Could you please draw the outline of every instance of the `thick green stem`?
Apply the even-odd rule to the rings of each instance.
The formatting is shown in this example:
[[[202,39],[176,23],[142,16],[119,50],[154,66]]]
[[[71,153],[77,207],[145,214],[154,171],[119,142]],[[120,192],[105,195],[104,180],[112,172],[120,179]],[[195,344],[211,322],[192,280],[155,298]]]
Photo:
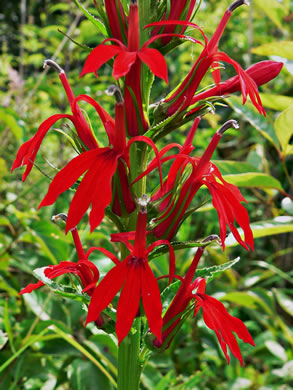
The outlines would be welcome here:
[[[140,347],[141,325],[141,318],[136,318],[133,324],[132,330],[122,341],[119,347],[118,354],[118,390],[139,390],[140,386],[141,365],[140,358]]]

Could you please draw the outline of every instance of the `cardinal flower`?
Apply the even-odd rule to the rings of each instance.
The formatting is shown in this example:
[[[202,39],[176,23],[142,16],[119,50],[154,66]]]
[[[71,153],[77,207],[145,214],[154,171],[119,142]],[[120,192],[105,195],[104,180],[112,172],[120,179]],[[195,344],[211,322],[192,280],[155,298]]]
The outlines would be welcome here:
[[[174,21],[158,22],[150,24],[146,27],[177,24],[185,26],[191,26],[200,30],[204,37],[205,43],[204,48],[197,60],[188,74],[180,85],[164,102],[168,109],[168,116],[172,115],[177,111],[188,110],[188,107],[192,104],[192,100],[199,85],[209,68],[213,69],[213,76],[217,85],[221,80],[220,70],[218,68],[218,62],[221,61],[231,64],[235,69],[239,77],[241,91],[243,98],[243,105],[249,95],[252,102],[260,113],[266,115],[259,96],[257,86],[253,78],[248,75],[236,61],[229,57],[226,53],[218,51],[218,44],[225,28],[234,10],[240,6],[248,3],[244,0],[235,0],[226,11],[215,32],[209,42],[206,37],[196,24],[184,21]]]
[[[148,255],[156,246],[164,244],[169,246],[170,256],[170,281],[172,280],[175,269],[175,258],[173,249],[167,240],[160,240],[153,243],[147,247],[146,242],[147,232],[146,228],[147,224],[147,213],[146,209],[148,201],[147,197],[142,197],[139,201],[139,210],[137,222],[136,231],[127,233],[119,233],[112,236],[112,241],[121,241],[131,253],[121,262],[112,254],[104,250],[102,251],[115,263],[115,267],[110,270],[96,288],[91,300],[88,313],[87,323],[94,321],[98,318],[100,314],[112,301],[121,288],[122,288],[117,308],[117,314],[116,331],[119,344],[130,331],[133,321],[138,312],[141,300],[151,330],[160,341],[161,337],[162,320],[161,315],[162,311],[162,307],[159,288],[155,277],[148,263]],[[129,242],[134,239],[133,245]]]
[[[122,5],[120,0],[105,0],[106,16],[108,17],[109,25],[112,35],[112,37],[117,39],[121,41],[122,42],[123,41],[123,37],[126,37],[127,33],[126,24],[126,19]]]
[[[111,121],[105,125],[108,135],[111,147],[98,148],[84,152],[71,160],[63,169],[59,171],[49,186],[48,192],[39,207],[50,205],[54,203],[60,194],[67,190],[78,180],[81,175],[84,175],[70,204],[66,226],[66,232],[73,228],[78,224],[90,205],[92,206],[89,218],[90,225],[92,231],[100,224],[104,216],[105,209],[110,203],[112,199],[112,179],[116,171],[119,159],[123,160],[127,165],[129,160],[128,156],[130,147],[134,142],[141,141],[146,143],[152,147],[157,155],[159,166],[160,167],[158,152],[155,145],[149,138],[142,136],[133,137],[126,145],[124,110],[124,103],[119,87],[113,86],[113,92],[118,100],[116,104],[115,115],[115,127]],[[83,99],[90,103],[98,110],[99,106],[93,99],[86,95],[82,95],[74,100]],[[127,189],[123,192],[127,195]]]
[[[268,61],[262,61],[252,65],[244,71],[253,79],[257,86],[260,86],[267,83],[279,75],[284,63],[267,60]],[[191,104],[192,105],[204,99],[207,99],[214,96],[218,96],[230,94],[241,90],[241,86],[240,79],[239,75],[236,75],[223,82],[221,82],[212,88],[195,95],[192,99]],[[194,110],[189,111],[187,115],[190,115],[196,112],[200,107],[196,107]]]
[[[78,262],[66,261],[62,261],[56,265],[50,265],[44,269],[44,275],[49,279],[53,279],[59,276],[66,274],[72,274],[78,277],[83,287],[83,291],[86,291],[88,295],[92,295],[94,291],[95,286],[98,281],[99,277],[99,272],[97,268],[93,263],[88,260],[88,255],[92,252],[92,248],[85,254],[81,244],[77,229],[76,228],[71,231],[73,238],[78,257]],[[45,284],[41,281],[34,284],[30,284],[24,288],[19,292],[19,295],[32,292]],[[54,218],[56,219],[62,218],[65,214],[61,214],[57,216]]]
[[[162,195],[162,207],[159,206],[161,213],[153,222],[154,227],[153,230],[154,235],[158,237],[163,237],[171,240],[176,233],[184,217],[185,212],[199,189],[204,185],[208,188],[212,196],[213,205],[217,211],[219,217],[220,233],[223,249],[225,248],[226,226],[228,225],[235,238],[246,250],[253,249],[253,236],[249,224],[249,218],[246,210],[240,202],[245,202],[244,198],[237,187],[225,181],[218,169],[210,160],[215,149],[225,131],[231,127],[238,127],[237,122],[233,120],[226,122],[216,133],[201,158],[190,157],[188,154],[192,151],[191,142],[199,119],[197,118],[188,139],[188,141],[180,151],[178,155],[161,158],[161,164],[167,160],[176,158],[170,170],[167,181],[163,184],[163,190],[155,194],[155,199],[158,199],[158,195]],[[179,190],[176,185],[178,180],[182,175],[182,170],[186,167],[187,163],[190,163],[192,170],[185,181],[180,183]],[[153,161],[148,169],[134,181],[138,180],[155,168],[157,163]],[[235,221],[243,229],[245,238],[242,239],[235,225]],[[171,193],[165,198],[164,196],[167,190]]]
[[[181,278],[181,284],[179,288],[163,318],[163,327],[162,340],[153,340],[153,345],[159,348],[168,346],[182,323],[182,317],[188,308],[192,307],[190,303],[195,302],[194,311],[194,317],[202,307],[204,321],[207,326],[216,333],[219,343],[226,357],[228,364],[230,360],[227,351],[228,346],[232,353],[240,362],[243,366],[243,359],[237,342],[233,332],[241,339],[245,342],[254,346],[255,345],[251,336],[243,322],[239,319],[230,315],[224,306],[221,302],[205,293],[206,281],[199,277],[193,281],[194,276],[199,261],[204,250],[204,247],[200,247],[197,252],[184,278]]]
[[[41,144],[45,136],[51,127],[59,120],[64,118],[71,120],[75,127],[80,141],[84,148],[89,149],[97,148],[98,144],[83,115],[80,109],[76,103],[75,97],[66,77],[64,70],[52,60],[46,60],[44,63],[44,67],[50,66],[57,70],[60,79],[64,88],[72,110],[72,115],[64,114],[55,114],[44,121],[40,126],[36,134],[29,140],[22,145],[18,151],[17,155],[12,167],[11,171],[21,166],[26,166],[26,169],[23,175],[22,180],[24,181],[30,172],[34,164],[35,159]],[[113,122],[112,118],[99,106],[99,112],[102,118],[104,118],[103,123],[109,122]]]

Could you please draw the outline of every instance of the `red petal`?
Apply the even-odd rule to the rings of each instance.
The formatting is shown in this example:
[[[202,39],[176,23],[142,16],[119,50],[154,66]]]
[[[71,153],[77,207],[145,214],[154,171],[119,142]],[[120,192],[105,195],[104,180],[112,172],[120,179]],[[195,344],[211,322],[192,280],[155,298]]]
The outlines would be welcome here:
[[[88,258],[90,254],[95,250],[97,250],[101,252],[111,259],[116,265],[120,264],[120,263],[117,257],[109,251],[101,247],[92,247],[87,251],[86,255]]]
[[[119,157],[114,150],[110,150],[99,156],[99,160],[100,159],[104,158],[99,167],[99,173],[96,179],[95,184],[93,189],[92,208],[89,218],[90,225],[92,231],[100,224],[104,216],[105,209],[110,203],[112,199],[112,178],[116,170],[118,158]]]
[[[24,181],[30,172],[33,166],[33,163],[35,159],[40,146],[46,134],[53,124],[58,120],[62,118],[66,118],[74,122],[73,117],[74,116],[62,114],[57,114],[52,116],[47,119],[40,125],[36,134],[29,140],[24,143],[19,149],[15,160],[11,168],[11,172],[16,168],[21,166],[28,165],[23,175],[22,180]]]
[[[126,278],[125,284],[121,293],[118,304],[117,309],[117,313],[116,332],[118,339],[119,345],[123,339],[129,332],[134,319],[138,311],[141,294],[141,286],[140,265],[128,265],[128,272]]]
[[[162,307],[160,295],[160,292],[157,281],[147,261],[144,262],[144,268],[141,268],[142,297],[144,307],[150,329],[161,343],[162,318]]]
[[[81,77],[86,74],[91,72],[95,72],[105,63],[117,54],[121,52],[121,47],[113,45],[108,45],[102,44],[93,49],[92,51],[87,58],[81,73],[80,76]]]
[[[56,200],[58,196],[72,186],[83,173],[89,169],[96,159],[99,153],[103,151],[102,149],[95,149],[83,153],[76,157],[72,160],[60,171],[57,174],[51,183],[49,187],[48,192],[42,202],[40,203],[39,208],[45,206],[53,204]]]
[[[86,324],[90,322],[94,321],[98,318],[100,314],[111,302],[117,293],[120,289],[126,277],[127,271],[127,264],[129,257],[127,257],[124,261],[110,270],[96,288],[91,300],[88,310]]]
[[[168,82],[168,71],[166,61],[164,57],[158,50],[149,48],[143,48],[138,54],[138,55],[143,62],[149,67],[152,73],[158,77],[163,79],[167,84]]]
[[[28,285],[19,292],[18,295],[21,295],[26,293],[30,293],[34,290],[39,288],[40,287],[44,285],[44,283],[40,281],[34,284],[30,284]]]
[[[135,61],[137,56],[136,52],[121,51],[116,58],[114,62],[113,71],[113,76],[116,80],[121,77],[125,76],[128,73]]]

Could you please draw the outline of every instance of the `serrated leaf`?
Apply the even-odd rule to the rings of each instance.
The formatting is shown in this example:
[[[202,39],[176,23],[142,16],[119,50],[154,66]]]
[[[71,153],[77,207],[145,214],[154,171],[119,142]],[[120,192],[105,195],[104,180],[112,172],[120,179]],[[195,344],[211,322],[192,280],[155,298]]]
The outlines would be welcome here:
[[[289,60],[293,60],[293,41],[277,41],[279,42],[274,42],[266,43],[262,45],[252,49],[252,53],[265,56],[273,56],[273,55],[288,59]]]
[[[217,265],[210,267],[199,269],[196,272],[196,277],[200,277],[204,278],[209,282],[211,281],[218,275],[234,266],[234,265],[240,261],[240,257],[235,258],[235,259],[220,265]]]
[[[293,119],[293,105],[289,107],[278,116],[274,123],[275,127],[276,134],[279,140],[282,150],[284,157],[288,154],[293,154],[293,145],[289,143],[291,138],[293,134],[293,125],[292,127]]]
[[[238,187],[246,187],[267,188],[273,188],[282,191],[284,191],[281,184],[277,179],[270,175],[262,173],[254,172],[248,172],[246,173],[230,175],[225,175],[224,178],[228,183],[236,185]]]
[[[68,286],[61,285],[50,279],[45,276],[44,272],[47,267],[42,267],[34,270],[33,273],[36,278],[41,281],[54,292],[62,296],[62,297],[82,302],[87,304],[91,301],[90,300],[89,296],[86,294],[80,293],[76,290]]]
[[[90,20],[99,30],[106,38],[107,36],[107,34],[106,29],[103,23],[92,15],[78,0],[75,0],[76,3],[79,8],[88,20]]]

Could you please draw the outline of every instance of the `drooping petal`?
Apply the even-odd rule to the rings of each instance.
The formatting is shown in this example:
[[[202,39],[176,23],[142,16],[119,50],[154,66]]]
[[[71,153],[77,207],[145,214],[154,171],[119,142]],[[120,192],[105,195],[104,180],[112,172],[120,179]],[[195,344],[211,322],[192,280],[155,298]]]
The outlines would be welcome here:
[[[62,118],[70,119],[74,124],[74,119],[72,115],[57,114],[52,116],[47,119],[40,125],[38,130],[36,134],[29,140],[24,143],[18,150],[16,158],[13,163],[11,170],[11,172],[16,168],[26,165],[26,169],[22,177],[23,182],[30,172],[33,166],[37,153],[42,142],[45,136],[49,130],[55,122]]]
[[[137,264],[138,265],[127,264],[128,271],[125,283],[122,290],[117,307],[117,313],[116,332],[119,345],[123,339],[129,332],[134,319],[138,311],[139,307],[139,303],[141,295],[141,278],[140,271],[141,265]]]
[[[40,287],[44,285],[44,283],[40,281],[36,282],[38,283],[33,284],[29,284],[18,293],[18,295],[21,295],[26,293],[30,293],[34,290],[39,288]]]
[[[72,160],[60,171],[57,174],[51,183],[49,187],[48,192],[45,197],[40,204],[38,208],[45,206],[53,204],[56,200],[58,196],[72,186],[82,174],[88,170],[94,162],[99,154],[103,152],[103,149],[95,149],[83,153],[76,157]]]
[[[91,300],[88,310],[86,324],[96,320],[99,316],[102,311],[109,305],[117,293],[121,289],[123,282],[124,282],[128,271],[127,267],[127,263],[129,258],[127,257],[124,261],[110,270],[96,288]]]
[[[152,250],[157,246],[163,245],[167,245],[169,248],[169,256],[170,254],[169,261],[169,284],[170,284],[174,277],[175,273],[175,255],[174,250],[172,246],[168,240],[158,240],[153,243],[147,248],[146,253],[147,254],[151,253]]]
[[[116,265],[120,264],[119,260],[118,259],[114,254],[107,250],[101,247],[92,247],[87,251],[86,255],[87,259],[93,251],[97,250],[101,252],[111,259]]]
[[[237,342],[233,333],[232,332],[236,333],[243,341],[252,345],[255,345],[252,338],[243,322],[239,319],[230,315],[223,304],[214,298],[205,294],[197,294],[200,304],[203,309],[203,317],[206,324],[210,329],[214,330],[228,362],[229,364],[229,357],[227,353],[227,345],[232,353],[240,362],[243,366],[243,359]]]
[[[143,62],[149,67],[152,73],[158,77],[163,79],[167,84],[168,82],[168,71],[166,61],[164,57],[158,50],[149,48],[143,48],[139,53],[138,51],[138,55]]]
[[[149,326],[152,333],[156,336],[159,341],[161,341],[162,321],[162,305],[160,296],[160,292],[157,281],[147,261],[146,260],[140,270],[141,274],[141,278],[142,298],[144,308],[148,321]]]
[[[81,77],[86,74],[89,73],[93,72],[97,72],[102,65],[108,61],[113,57],[122,51],[122,48],[118,46],[101,44],[94,49],[92,51],[87,58],[81,73],[80,76]]]
[[[113,76],[116,80],[121,77],[125,76],[130,70],[135,61],[137,56],[137,52],[121,51],[116,58],[114,62],[113,71]]]

